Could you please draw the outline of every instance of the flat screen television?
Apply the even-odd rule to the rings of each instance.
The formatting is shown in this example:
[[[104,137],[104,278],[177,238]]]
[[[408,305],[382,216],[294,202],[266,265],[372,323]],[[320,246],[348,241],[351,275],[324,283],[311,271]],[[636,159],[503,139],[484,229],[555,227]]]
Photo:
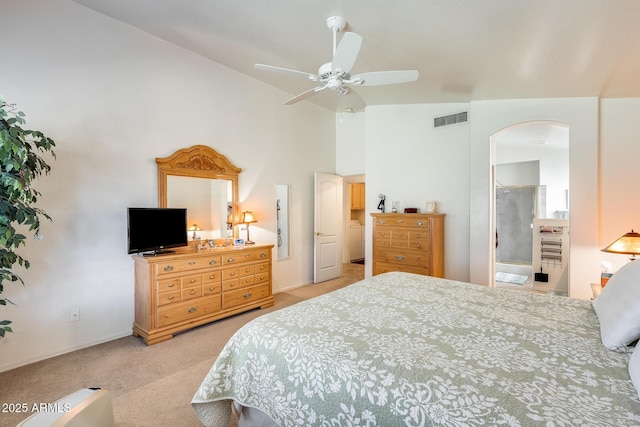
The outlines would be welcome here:
[[[166,249],[188,245],[187,230],[187,208],[127,208],[128,228],[128,254],[134,253],[149,252],[147,255],[154,255],[174,252]]]

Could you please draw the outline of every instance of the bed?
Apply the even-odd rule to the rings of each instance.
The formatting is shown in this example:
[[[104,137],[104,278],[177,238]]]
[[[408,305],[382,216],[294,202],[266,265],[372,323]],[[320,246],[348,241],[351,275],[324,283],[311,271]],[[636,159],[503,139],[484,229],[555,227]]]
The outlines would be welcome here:
[[[622,345],[614,350],[603,345],[598,318],[591,302],[556,296],[536,295],[405,273],[387,273],[369,278],[344,288],[265,315],[246,324],[229,340],[194,396],[191,404],[203,425],[226,426],[234,406],[240,413],[239,425],[308,426],[399,426],[554,425],[625,426],[640,425],[640,400],[629,373],[632,348]]]

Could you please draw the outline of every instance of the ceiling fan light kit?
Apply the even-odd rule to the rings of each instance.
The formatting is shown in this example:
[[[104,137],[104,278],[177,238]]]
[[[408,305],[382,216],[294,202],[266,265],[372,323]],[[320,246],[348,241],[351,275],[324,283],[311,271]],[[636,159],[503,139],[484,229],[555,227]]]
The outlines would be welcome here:
[[[301,101],[327,89],[332,90],[342,96],[349,95],[350,104],[346,108],[354,110],[361,110],[366,105],[362,99],[349,85],[362,86],[374,86],[395,84],[416,81],[419,76],[418,70],[408,70],[369,72],[351,76],[350,72],[358,56],[363,39],[360,35],[349,31],[344,33],[339,44],[337,44],[337,33],[343,30],[347,24],[347,20],[339,16],[331,16],[326,19],[326,24],[333,34],[333,61],[322,64],[319,68],[317,74],[310,73],[262,64],[255,64],[256,69],[268,71],[284,73],[306,78],[321,85],[303,92],[284,102],[285,105],[290,105]]]

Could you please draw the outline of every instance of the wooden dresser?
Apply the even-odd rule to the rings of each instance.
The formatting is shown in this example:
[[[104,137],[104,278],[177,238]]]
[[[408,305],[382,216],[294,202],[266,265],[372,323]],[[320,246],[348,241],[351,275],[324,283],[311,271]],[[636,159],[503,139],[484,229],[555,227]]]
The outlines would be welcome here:
[[[273,306],[271,256],[273,245],[256,245],[238,249],[232,247],[208,249],[156,256],[134,255],[135,267],[135,321],[133,327],[133,336],[141,336],[148,345],[171,339],[173,334],[216,320],[259,307],[263,308]]]
[[[401,271],[438,277],[444,277],[444,214],[424,214],[412,213],[408,214],[392,213],[372,213],[373,221],[373,275],[394,271]]]

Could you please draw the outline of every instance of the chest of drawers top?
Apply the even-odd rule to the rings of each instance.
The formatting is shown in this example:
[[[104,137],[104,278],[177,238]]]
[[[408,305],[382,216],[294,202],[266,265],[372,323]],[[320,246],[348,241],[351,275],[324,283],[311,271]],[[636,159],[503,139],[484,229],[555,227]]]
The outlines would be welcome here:
[[[133,255],[135,262],[149,264],[153,268],[155,275],[159,276],[183,272],[190,272],[194,270],[229,267],[237,264],[258,261],[263,261],[270,260],[272,245],[257,245],[253,246],[240,248],[229,247],[198,250],[184,251],[156,256]]]

